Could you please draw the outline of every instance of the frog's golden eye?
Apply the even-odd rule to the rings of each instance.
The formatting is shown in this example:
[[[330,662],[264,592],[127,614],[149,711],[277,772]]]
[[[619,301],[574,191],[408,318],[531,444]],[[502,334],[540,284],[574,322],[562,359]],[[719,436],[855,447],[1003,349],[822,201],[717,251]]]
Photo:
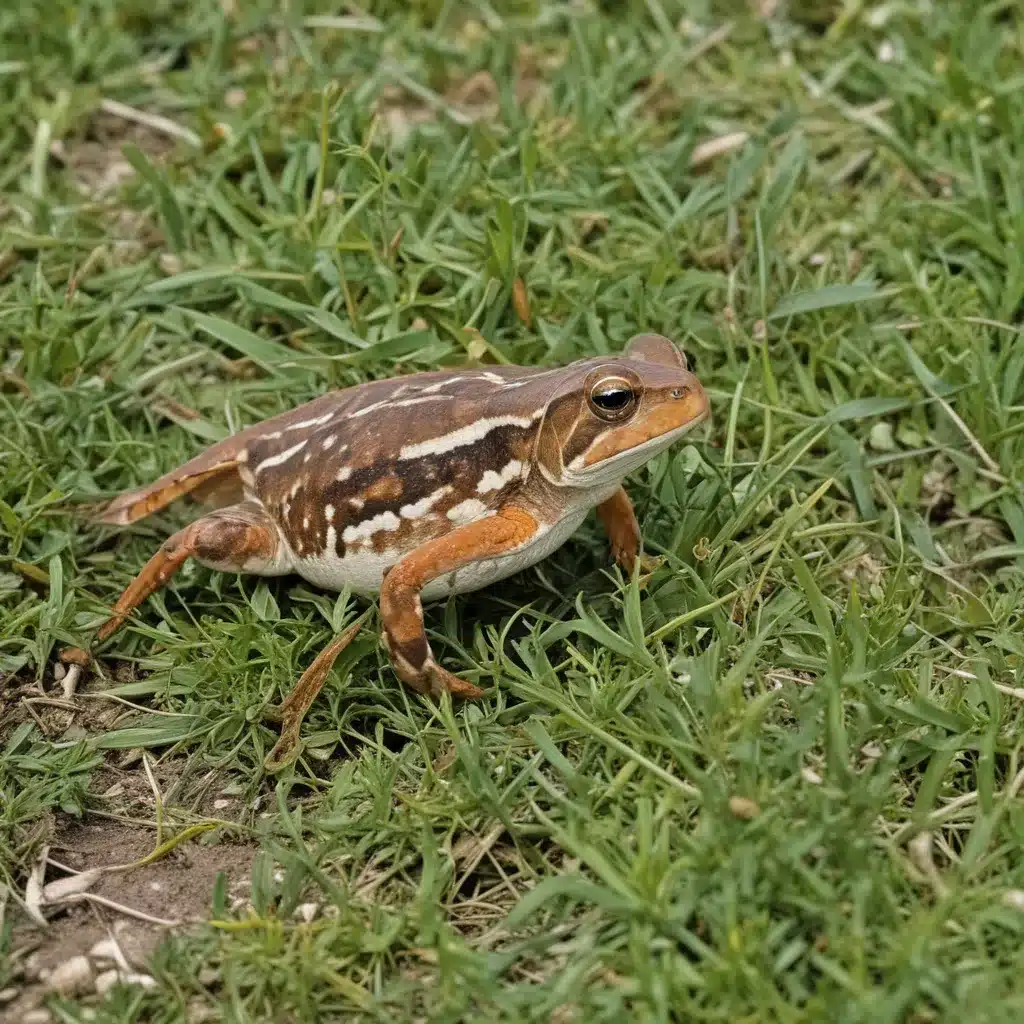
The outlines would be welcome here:
[[[627,417],[633,410],[636,404],[636,394],[632,385],[625,379],[618,377],[609,377],[598,381],[592,388],[588,397],[591,410],[601,418],[608,421],[615,421]]]

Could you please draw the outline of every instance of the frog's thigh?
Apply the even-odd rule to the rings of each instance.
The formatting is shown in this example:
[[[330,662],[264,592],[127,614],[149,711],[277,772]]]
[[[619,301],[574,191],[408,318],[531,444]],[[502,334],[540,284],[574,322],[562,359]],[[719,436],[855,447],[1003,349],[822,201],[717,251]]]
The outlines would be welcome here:
[[[97,639],[103,640],[114,632],[134,609],[162,585],[191,557],[215,569],[276,576],[289,570],[289,561],[276,526],[264,508],[255,502],[243,502],[236,505],[217,510],[194,522],[169,538],[128,586],[115,604],[113,616],[98,630]]]
[[[436,695],[445,690],[464,697],[480,696],[482,691],[441,668],[435,661],[425,633],[420,593],[430,581],[478,561],[507,554],[528,543],[537,533],[540,524],[532,514],[514,505],[497,510],[494,515],[463,526],[414,550],[385,574],[380,597],[381,614],[384,627],[383,638],[395,669],[400,678],[417,691]]]
[[[639,525],[630,499],[624,488],[620,487],[611,497],[597,506],[597,514],[608,535],[613,556],[628,574],[632,573],[640,547],[640,534]]]

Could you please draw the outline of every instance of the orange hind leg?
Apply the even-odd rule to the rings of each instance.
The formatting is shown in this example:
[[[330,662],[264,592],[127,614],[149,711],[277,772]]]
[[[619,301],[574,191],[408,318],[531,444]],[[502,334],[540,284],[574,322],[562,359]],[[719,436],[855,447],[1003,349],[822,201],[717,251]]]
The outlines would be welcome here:
[[[119,628],[134,609],[159,588],[190,558],[194,557],[204,564],[220,570],[275,575],[288,571],[277,529],[265,510],[255,503],[243,503],[214,511],[189,525],[168,539],[124,591],[114,606],[113,614],[98,630],[97,639],[103,641]]]
[[[189,525],[168,539],[124,591],[116,603],[111,616],[98,631],[97,639],[101,641],[112,635],[144,600],[167,582],[176,571],[191,557],[214,569],[267,575],[279,575],[290,571],[291,566],[275,525],[263,508],[251,501],[216,510]],[[266,717],[281,722],[281,737],[266,760],[267,771],[276,771],[294,759],[298,751],[301,725],[306,713],[324,684],[337,657],[352,640],[363,623],[364,615],[321,652],[278,708],[267,709]]]

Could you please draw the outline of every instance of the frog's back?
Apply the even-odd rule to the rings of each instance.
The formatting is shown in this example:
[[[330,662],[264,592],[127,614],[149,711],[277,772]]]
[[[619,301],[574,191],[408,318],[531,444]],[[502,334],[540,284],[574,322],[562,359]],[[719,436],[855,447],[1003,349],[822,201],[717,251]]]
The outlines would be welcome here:
[[[505,366],[479,370],[427,372],[373,382],[326,394],[302,406],[240,431],[149,486],[116,499],[103,518],[109,522],[132,522],[190,491],[219,505],[242,498],[262,504],[276,524],[297,572],[318,586],[339,590],[347,585],[358,591],[376,591],[386,568],[423,543],[488,514],[519,488],[530,472],[536,435],[559,371]]]
[[[296,571],[317,585],[334,589],[376,590],[384,570],[414,548],[491,512],[522,485],[530,471],[536,435],[545,410],[547,389],[539,373],[505,368],[505,373],[427,374],[391,382],[392,388],[367,387],[342,406],[250,442],[240,473],[246,489],[270,512],[293,554]]]

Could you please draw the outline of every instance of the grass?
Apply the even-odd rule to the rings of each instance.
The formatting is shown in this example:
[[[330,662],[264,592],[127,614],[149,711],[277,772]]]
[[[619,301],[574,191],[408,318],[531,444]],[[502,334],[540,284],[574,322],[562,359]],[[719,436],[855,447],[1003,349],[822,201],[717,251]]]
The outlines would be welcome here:
[[[60,8],[32,0],[0,11],[0,374],[0,879],[9,889],[0,935],[0,989],[19,981],[20,900],[41,847],[71,821],[147,824],[156,843],[200,822],[218,825],[189,843],[255,843],[248,909],[230,907],[221,882],[209,896],[208,923],[169,937],[150,966],[157,987],[50,1002],[59,1020],[92,1020],[997,1021],[1021,1019],[1024,651],[1024,347],[1018,326],[1024,301],[1024,17],[1016,4],[768,2],[373,2],[343,17],[329,4],[89,0]],[[305,756],[277,779],[260,767],[276,736],[260,719],[356,606],[300,584],[187,570],[112,642],[70,710],[31,700],[58,697],[56,651],[85,641],[123,585],[189,510],[177,507],[128,532],[91,529],[68,507],[144,483],[228,432],[332,388],[399,372],[479,360],[553,364],[618,348],[646,328],[682,341],[715,403],[711,435],[651,462],[630,483],[648,549],[666,561],[643,591],[613,570],[594,522],[548,561],[504,586],[430,610],[427,623],[446,662],[490,691],[474,706],[431,705],[400,686],[370,632],[347,651],[304,725]],[[158,805],[144,779],[139,749],[157,764]],[[112,771],[142,788],[105,796]],[[117,103],[168,121],[139,126]],[[306,901],[320,908],[309,924],[293,914]]]

